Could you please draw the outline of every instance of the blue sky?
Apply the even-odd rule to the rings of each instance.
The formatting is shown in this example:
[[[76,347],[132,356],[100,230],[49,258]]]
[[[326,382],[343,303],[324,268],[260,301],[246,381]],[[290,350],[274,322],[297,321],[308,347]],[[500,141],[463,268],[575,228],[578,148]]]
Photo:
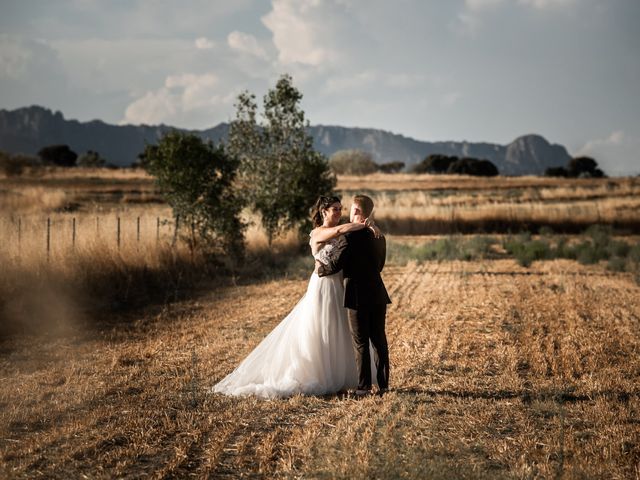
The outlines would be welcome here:
[[[111,123],[164,123],[187,128],[207,128],[232,118],[234,98],[245,88],[261,97],[282,73],[290,73],[304,95],[303,106],[311,123],[378,128],[427,141],[452,140],[484,141],[506,144],[522,134],[539,133],[551,142],[565,145],[572,155],[591,154],[611,174],[640,173],[640,0],[241,0],[125,0],[0,0],[0,109],[38,104],[63,112],[67,118],[86,120],[98,118]]]

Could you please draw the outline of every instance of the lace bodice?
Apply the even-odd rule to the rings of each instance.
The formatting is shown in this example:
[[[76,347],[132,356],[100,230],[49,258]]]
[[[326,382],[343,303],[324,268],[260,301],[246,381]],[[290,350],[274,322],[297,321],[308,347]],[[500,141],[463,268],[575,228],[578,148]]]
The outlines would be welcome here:
[[[330,240],[320,246],[319,250],[315,253],[312,252],[313,257],[320,262],[328,266],[330,262],[336,260],[338,255],[339,255],[339,251],[336,247],[339,237]]]

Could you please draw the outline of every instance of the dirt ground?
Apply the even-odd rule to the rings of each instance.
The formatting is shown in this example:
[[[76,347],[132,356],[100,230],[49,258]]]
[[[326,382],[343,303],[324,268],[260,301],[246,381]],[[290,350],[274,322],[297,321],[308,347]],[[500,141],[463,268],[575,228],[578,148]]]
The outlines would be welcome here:
[[[287,280],[204,291],[192,299],[134,314],[93,331],[77,328],[58,338],[29,337],[0,342],[0,476],[7,478],[363,478],[640,478],[640,288],[628,274],[607,272],[603,265],[586,266],[563,260],[535,263],[527,270],[510,259],[477,262],[446,262],[389,266],[383,273],[393,301],[388,313],[387,326],[391,358],[391,390],[387,395],[358,400],[342,395],[269,400],[231,398],[207,393],[211,386],[231,371],[295,305],[306,289],[306,280]]]

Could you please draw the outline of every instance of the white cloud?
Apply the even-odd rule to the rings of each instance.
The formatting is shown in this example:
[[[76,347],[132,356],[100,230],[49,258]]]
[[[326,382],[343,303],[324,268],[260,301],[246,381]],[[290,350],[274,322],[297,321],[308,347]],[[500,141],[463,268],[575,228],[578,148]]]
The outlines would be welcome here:
[[[255,37],[249,34],[237,31],[233,31],[228,35],[227,40],[229,47],[235,50],[266,60],[268,59],[268,54]]]
[[[205,37],[200,37],[196,39],[194,43],[196,48],[202,50],[206,50],[214,48],[215,44],[214,42],[209,39]]]
[[[335,25],[331,20],[339,21],[338,7],[342,10],[347,6],[343,3],[322,2],[318,0],[272,0],[272,11],[262,18],[263,24],[272,32],[274,44],[278,50],[278,58],[281,64],[286,65],[299,63],[316,67],[325,64],[331,63],[339,56],[337,51],[330,46],[331,30]]]
[[[615,131],[605,138],[596,139],[592,139],[588,141],[578,150],[577,155],[587,155],[591,154],[595,151],[602,147],[607,147],[619,145],[625,140],[625,135],[623,131]]]
[[[640,137],[630,135],[621,130],[617,130],[605,137],[588,140],[583,146],[576,151],[575,156],[587,155],[593,157],[599,164],[602,169],[609,175],[627,175],[640,173]]]
[[[124,118],[121,123],[141,124],[149,124],[168,123],[193,128],[202,126],[202,122],[209,118],[215,118],[216,110],[223,106],[228,107],[235,97],[235,93],[223,95],[217,93],[219,82],[217,76],[211,73],[204,74],[188,74],[170,75],[165,80],[164,86],[154,91],[149,91],[129,105],[126,109]]]

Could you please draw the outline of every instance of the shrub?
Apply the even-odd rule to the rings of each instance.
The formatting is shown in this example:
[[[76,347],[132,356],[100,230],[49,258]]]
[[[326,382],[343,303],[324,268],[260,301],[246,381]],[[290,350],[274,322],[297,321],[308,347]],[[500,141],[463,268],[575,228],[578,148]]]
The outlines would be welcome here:
[[[626,262],[624,258],[618,257],[613,257],[608,261],[607,268],[608,270],[616,272],[624,272],[626,269]]]
[[[362,150],[352,149],[350,150],[341,150],[333,154],[329,160],[329,165],[336,174],[361,175],[366,175],[378,171],[379,167],[373,160],[371,153]]]

